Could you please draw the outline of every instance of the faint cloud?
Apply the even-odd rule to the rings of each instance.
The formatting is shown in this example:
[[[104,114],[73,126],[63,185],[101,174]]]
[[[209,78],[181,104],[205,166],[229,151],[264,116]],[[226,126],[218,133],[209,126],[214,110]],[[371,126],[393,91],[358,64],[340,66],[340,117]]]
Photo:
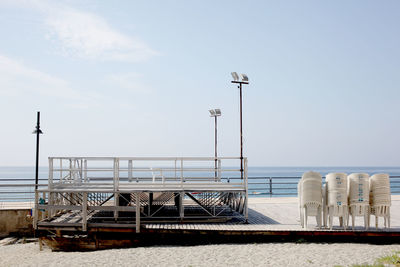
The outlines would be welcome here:
[[[0,55],[0,94],[7,96],[25,96],[32,93],[67,100],[71,100],[82,106],[95,103],[98,96],[89,94],[85,94],[72,89],[66,81],[64,80],[41,71],[28,67],[21,63],[4,55]]]
[[[131,72],[129,73],[123,73],[111,74],[106,77],[106,81],[114,86],[116,86],[127,90],[131,92],[142,93],[148,93],[152,91],[152,89],[147,85],[143,81],[143,75],[136,73]]]
[[[53,2],[34,2],[39,9],[45,14],[45,24],[49,31],[46,37],[57,44],[63,54],[70,55],[82,58],[105,60],[135,62],[144,61],[158,54],[155,50],[151,49],[146,43],[138,38],[124,34],[115,29],[103,18],[95,14],[78,10],[62,4],[56,4]]]

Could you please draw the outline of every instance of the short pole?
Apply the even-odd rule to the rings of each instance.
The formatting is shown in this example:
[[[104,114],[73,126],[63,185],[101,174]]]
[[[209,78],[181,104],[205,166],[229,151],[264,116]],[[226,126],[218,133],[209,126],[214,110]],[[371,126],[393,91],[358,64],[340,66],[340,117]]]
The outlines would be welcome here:
[[[36,162],[35,179],[35,190],[39,189],[38,188],[38,177],[39,159],[39,136],[41,132],[40,127],[40,113],[38,110],[37,114],[37,118],[36,133]]]
[[[215,182],[217,179],[217,116],[215,116]]]

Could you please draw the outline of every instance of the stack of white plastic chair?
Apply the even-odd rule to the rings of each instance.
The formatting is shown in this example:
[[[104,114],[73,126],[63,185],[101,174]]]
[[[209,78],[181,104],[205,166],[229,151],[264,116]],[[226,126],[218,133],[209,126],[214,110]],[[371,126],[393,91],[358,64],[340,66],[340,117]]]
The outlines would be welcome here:
[[[302,227],[307,227],[307,222],[308,216],[316,216],[317,225],[320,229],[321,225],[322,215],[322,178],[320,174],[316,172],[305,172],[298,184],[298,189],[300,209],[300,218]]]
[[[369,181],[370,191],[370,204],[371,214],[375,215],[375,220],[376,228],[378,228],[378,217],[384,217],[384,226],[390,228],[390,213],[391,199],[389,174],[376,174],[371,177]]]
[[[349,213],[352,217],[352,229],[354,230],[355,221],[355,217],[360,216],[364,216],[364,225],[366,229],[368,229],[369,223],[369,175],[365,173],[354,173],[348,176],[348,195],[349,209]],[[347,219],[347,223],[349,222]]]
[[[331,230],[333,227],[333,216],[339,217],[340,224],[346,231],[348,212],[347,184],[347,175],[344,173],[330,173],[326,176],[325,193],[325,197],[324,218],[324,222],[326,226],[326,218],[329,214],[329,226]]]

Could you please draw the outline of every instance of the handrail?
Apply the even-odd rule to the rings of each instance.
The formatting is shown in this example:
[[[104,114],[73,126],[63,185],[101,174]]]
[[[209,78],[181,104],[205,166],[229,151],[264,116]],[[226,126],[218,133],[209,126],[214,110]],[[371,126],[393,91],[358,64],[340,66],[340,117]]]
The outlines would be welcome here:
[[[300,177],[253,176],[248,177],[248,194],[251,196],[267,196],[271,197],[278,196],[297,196],[297,182],[287,181],[286,183],[284,180],[300,179]],[[35,184],[32,183],[33,179],[21,178],[0,178],[0,202],[4,202],[20,200],[34,200],[34,190]],[[390,176],[391,190],[391,194],[400,194],[400,175],[394,175]],[[240,177],[221,177],[221,181],[229,181],[233,183],[238,180],[240,180]],[[96,179],[90,178],[94,181],[101,181],[107,179],[112,181],[112,178],[97,177]],[[47,187],[47,184],[39,183],[37,187],[42,188]],[[120,180],[124,182],[130,179],[127,177],[121,177]],[[152,177],[143,177],[147,180],[150,181]],[[47,179],[40,178],[39,181],[47,181]],[[264,180],[264,182],[260,182],[260,180]],[[5,182],[13,182],[11,183],[3,183]],[[283,186],[287,184],[287,187]]]

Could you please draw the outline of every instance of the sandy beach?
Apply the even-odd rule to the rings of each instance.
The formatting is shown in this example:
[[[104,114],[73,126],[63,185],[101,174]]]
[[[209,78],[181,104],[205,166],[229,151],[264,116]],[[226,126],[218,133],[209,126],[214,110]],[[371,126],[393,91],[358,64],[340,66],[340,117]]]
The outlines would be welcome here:
[[[0,266],[122,266],[220,266],[333,266],[337,265],[346,266],[354,264],[372,264],[377,258],[400,250],[400,245],[380,245],[345,243],[323,244],[270,243],[264,244],[232,245],[176,246],[144,247],[124,249],[117,249],[89,252],[53,252],[47,248],[40,252],[37,242],[26,244],[15,244],[0,247]]]

